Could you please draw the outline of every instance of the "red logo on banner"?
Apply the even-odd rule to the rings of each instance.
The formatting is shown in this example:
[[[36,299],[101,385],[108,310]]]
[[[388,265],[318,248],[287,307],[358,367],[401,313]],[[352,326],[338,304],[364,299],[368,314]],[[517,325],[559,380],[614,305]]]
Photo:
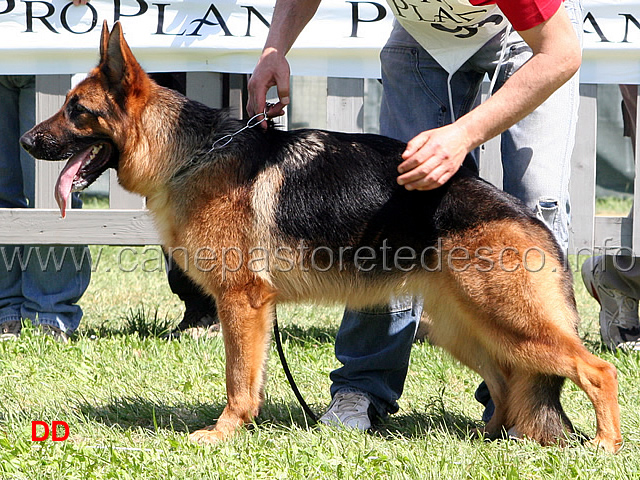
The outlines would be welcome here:
[[[51,431],[51,441],[65,441],[69,436],[70,431],[67,423],[63,421],[53,421],[50,428],[46,422],[37,420],[32,422],[32,441],[44,441],[48,439]],[[43,432],[39,435],[37,430],[43,430]],[[59,430],[63,429],[63,435]],[[43,427],[40,429],[37,427]]]

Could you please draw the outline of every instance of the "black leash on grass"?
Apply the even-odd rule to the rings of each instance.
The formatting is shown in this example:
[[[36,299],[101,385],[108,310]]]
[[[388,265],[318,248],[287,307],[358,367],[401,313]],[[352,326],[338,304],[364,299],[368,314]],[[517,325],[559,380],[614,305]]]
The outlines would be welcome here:
[[[283,369],[289,383],[293,392],[305,413],[313,423],[318,423],[318,418],[305,401],[298,388],[292,375],[285,357],[282,345],[280,332],[279,330],[276,312],[274,310],[274,323],[273,327],[276,346]]]

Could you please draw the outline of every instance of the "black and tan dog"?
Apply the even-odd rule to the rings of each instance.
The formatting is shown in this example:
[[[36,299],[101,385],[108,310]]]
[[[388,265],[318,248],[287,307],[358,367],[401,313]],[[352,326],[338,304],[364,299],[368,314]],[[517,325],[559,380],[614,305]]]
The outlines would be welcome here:
[[[246,129],[224,143],[245,124],[155,84],[138,65],[117,23],[111,33],[103,26],[99,65],[68,94],[62,110],[24,135],[21,144],[37,159],[68,160],[55,191],[62,210],[71,191],[84,189],[108,167],[117,169],[119,181],[127,189],[146,197],[165,246],[192,278],[217,300],[224,333],[228,403],[216,425],[193,433],[191,439],[210,443],[224,439],[258,414],[263,398],[265,360],[275,302],[290,301],[340,302],[354,308],[384,303],[394,294],[421,295],[431,323],[430,338],[486,379],[497,409],[484,431],[491,436],[510,428],[545,445],[556,441],[572,428],[558,400],[565,377],[585,391],[595,408],[598,429],[593,442],[614,453],[621,445],[615,367],[587,352],[575,331],[578,320],[570,275],[563,267],[563,256],[550,231],[520,203],[463,168],[443,187],[429,192],[407,191],[396,183],[396,169],[406,145],[380,136],[335,133],[315,130],[290,131]]]

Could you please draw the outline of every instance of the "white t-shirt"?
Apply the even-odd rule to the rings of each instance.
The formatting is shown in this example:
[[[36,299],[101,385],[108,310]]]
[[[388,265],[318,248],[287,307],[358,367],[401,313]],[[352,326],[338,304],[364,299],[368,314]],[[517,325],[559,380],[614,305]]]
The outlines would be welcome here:
[[[507,27],[508,22],[497,5],[473,6],[466,0],[387,0],[397,20],[410,35],[448,72],[452,74],[490,39]]]

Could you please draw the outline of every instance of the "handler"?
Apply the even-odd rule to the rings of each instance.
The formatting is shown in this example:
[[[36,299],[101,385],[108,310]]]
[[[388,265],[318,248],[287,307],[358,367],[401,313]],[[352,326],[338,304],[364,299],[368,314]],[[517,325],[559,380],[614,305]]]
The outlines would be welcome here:
[[[388,0],[396,19],[390,37],[381,54],[383,93],[380,118],[381,134],[408,142],[399,171],[398,183],[409,190],[436,189],[451,178],[471,152],[500,133],[504,189],[529,205],[552,230],[565,252],[568,245],[570,157],[573,149],[579,97],[577,71],[580,65],[582,21],[579,0],[449,0],[430,1]],[[364,311],[346,311],[336,339],[336,355],[343,366],[332,373],[332,401],[321,422],[368,430],[375,420],[397,411],[408,368],[410,352],[422,306],[408,298],[397,298],[388,305]],[[285,56],[318,7],[320,0],[277,0],[266,45],[250,80],[248,110],[250,115],[264,111],[267,89],[277,85],[279,102],[267,110],[268,117],[280,116],[289,101],[290,68]],[[479,92],[485,73],[492,79],[492,97],[479,105]],[[485,404],[490,401],[485,388],[475,394]],[[490,407],[482,418],[490,419]]]

